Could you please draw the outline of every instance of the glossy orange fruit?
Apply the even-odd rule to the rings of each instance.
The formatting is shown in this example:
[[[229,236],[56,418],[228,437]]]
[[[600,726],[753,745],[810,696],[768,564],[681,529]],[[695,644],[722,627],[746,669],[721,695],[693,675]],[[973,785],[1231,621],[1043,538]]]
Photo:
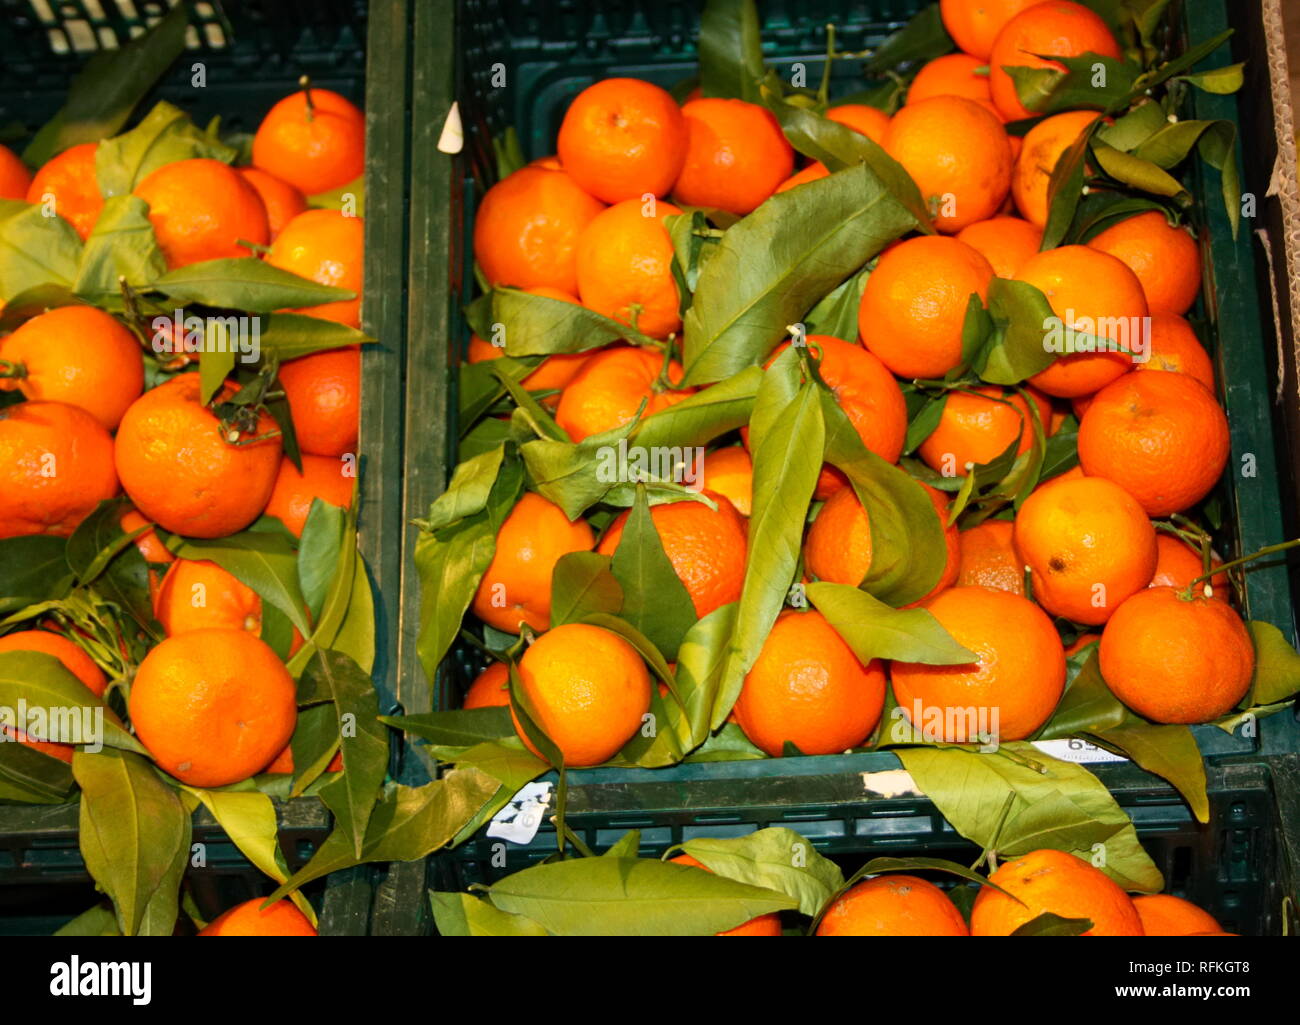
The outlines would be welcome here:
[[[567,172],[532,166],[520,169],[491,187],[483,198],[475,220],[473,242],[474,255],[490,283],[528,289],[537,286],[551,287],[577,295],[576,244],[583,229],[605,206],[581,188]]]
[[[944,892],[932,883],[915,876],[903,874],[884,874],[860,882],[834,901],[825,913],[816,931],[817,936],[968,936],[969,930],[960,912]]]
[[[71,224],[83,240],[89,237],[103,208],[103,199],[97,183],[95,165],[98,143],[88,142],[71,147],[54,157],[39,169],[26,190],[26,200],[31,203],[43,204],[52,199],[54,212],[61,216]]]
[[[824,116],[831,120],[851,128],[882,146],[890,116],[878,108],[863,104],[843,104],[828,108]]]
[[[348,185],[360,177],[365,169],[365,125],[363,113],[344,97],[334,92],[314,87],[287,95],[273,106],[259,126],[253,140],[252,161],[255,166],[287,182],[307,196],[326,192]]]
[[[356,451],[359,433],[361,386],[360,347],[350,346],[313,353],[288,361],[279,367],[278,378],[288,400],[299,447],[306,454],[336,457]]]
[[[687,205],[722,209],[738,215],[748,214],[769,197],[793,171],[793,150],[785,138],[775,117],[766,108],[737,99],[703,98],[688,102],[681,109],[687,125],[687,153],[673,192],[676,198]]]
[[[855,586],[860,586],[871,564],[873,544],[868,515],[852,487],[846,486],[835,491],[825,502],[809,530],[803,550],[806,570],[821,580]]]
[[[727,499],[719,494],[705,492],[717,505],[716,511],[698,501],[683,501],[651,506],[650,516],[665,552],[690,596],[697,618],[702,618],[714,610],[739,598],[744,577],[747,551],[747,528],[744,520]],[[615,555],[630,511],[620,515],[605,534],[597,549],[602,554]]]
[[[298,189],[268,172],[255,167],[240,167],[235,170],[256,190],[267,212],[270,239],[273,243],[286,224],[307,209],[306,199]]]
[[[537,632],[550,626],[551,583],[554,566],[562,556],[570,552],[592,550],[595,535],[583,519],[570,522],[559,507],[536,493],[525,491],[498,531],[494,556],[482,578],[471,607],[476,616],[493,627],[511,633],[518,633],[521,621]]]
[[[1181,589],[1186,587],[1205,572],[1202,555],[1199,549],[1177,537],[1166,533],[1157,533],[1157,566],[1149,587],[1169,586]],[[1211,588],[1211,597],[1226,601],[1229,596],[1229,583],[1225,573],[1216,573],[1208,582]],[[1222,561],[1211,553],[1211,569],[1220,566]],[[1198,593],[1204,593],[1204,582],[1196,588]]]
[[[945,666],[893,661],[889,669],[895,698],[914,727],[941,741],[974,743],[991,737],[1003,742],[1027,738],[1051,717],[1064,689],[1066,669],[1063,645],[1048,616],[1034,604],[1015,594],[990,588],[957,586],[942,591],[924,606],[957,642],[978,656],[974,662]]]
[[[747,676],[734,709],[735,718],[750,741],[774,757],[782,755],[787,740],[807,755],[840,753],[866,741],[881,717],[885,692],[885,674],[878,659],[864,665],[819,611],[785,611],[779,615]]]
[[[117,495],[119,481],[113,467],[113,441],[103,426],[83,409],[62,402],[28,401],[0,408],[0,539],[33,534],[70,535],[99,502]]]
[[[922,199],[929,205],[935,226],[941,232],[953,234],[968,225],[997,215],[1010,189],[1012,172],[1011,148],[997,115],[976,101],[956,96],[936,96],[904,106],[891,120],[883,145],[887,152],[904,167],[920,189]]]
[[[196,158],[168,163],[155,170],[136,186],[134,194],[149,204],[149,218],[170,269],[204,261],[253,255],[246,243],[262,246],[270,241],[267,212],[256,190],[233,169],[217,160]]]
[[[93,306],[72,305],[51,309],[23,323],[16,331],[0,340],[0,371],[13,376],[0,379],[0,390],[19,389],[27,398],[64,402],[83,408],[110,431],[116,428],[127,408],[143,391],[144,372],[140,346],[135,336],[112,316]]]
[[[315,499],[320,499],[324,503],[346,509],[351,504],[356,477],[348,474],[352,463],[331,457],[303,455],[301,473],[287,457],[283,458],[270,499],[264,511],[265,515],[277,517],[295,537],[300,537]]]
[[[902,378],[940,378],[962,363],[962,330],[971,294],[985,301],[994,268],[977,250],[953,238],[919,235],[888,250],[880,258],[864,289],[859,312],[859,329],[864,344],[892,372]]]
[[[288,743],[296,722],[295,683],[269,646],[241,629],[203,629],[169,637],[153,648],[141,663],[132,684],[128,708],[137,736],[163,770],[190,786],[213,787],[238,782],[264,769]]]
[[[1020,558],[1030,571],[1033,597],[1046,611],[1089,626],[1104,623],[1128,596],[1147,587],[1155,571],[1157,558],[1156,533],[1141,505],[1124,489],[1106,478],[1090,477],[1053,480],[1035,490],[1022,505],[1016,517],[1014,539]]]
[[[1013,216],[1000,215],[989,219],[971,224],[957,233],[956,238],[983,255],[993,269],[995,275],[1004,278],[1014,278],[1025,261],[1037,253],[1041,244],[1043,230],[1029,222]]]
[[[338,210],[314,209],[299,214],[283,227],[265,257],[265,262],[321,284],[353,291],[358,297],[289,311],[309,315],[359,328],[364,258],[364,226],[362,218],[346,216]]]
[[[1025,220],[1042,229],[1046,224],[1049,212],[1050,178],[1060,158],[1101,115],[1091,111],[1069,111],[1047,117],[1035,124],[1024,137],[1020,152],[1016,159],[1011,186],[1011,193],[1017,209]]]
[[[652,338],[664,338],[681,329],[678,289],[672,268],[675,249],[663,219],[683,211],[668,202],[635,199],[619,202],[597,215],[580,234],[576,248],[578,291],[584,305],[609,318],[631,325]]]
[[[1157,723],[1187,724],[1211,721],[1231,711],[1248,691],[1256,663],[1251,636],[1240,616],[1227,602],[1207,598],[1203,593],[1187,594],[1173,587],[1156,587],[1140,591],[1123,602],[1104,628],[1100,648],[1100,666],[1103,678],[1115,696],[1139,714]]]
[[[673,186],[686,158],[687,130],[681,109],[666,90],[649,82],[628,78],[607,78],[586,88],[573,100],[565,114],[558,134],[558,156],[562,165],[583,189],[607,203],[641,199],[647,194],[663,197]]]
[[[782,193],[805,183],[827,177],[830,173],[827,167],[820,161],[816,161],[790,176],[775,189],[775,193]]]
[[[967,53],[958,52],[941,56],[929,61],[920,68],[908,88],[905,105],[911,105],[936,96],[956,96],[975,101],[1000,117],[992,103],[988,76],[987,72],[979,73],[986,66],[987,62]]]
[[[1122,57],[1121,49],[1103,19],[1087,7],[1069,0],[1053,0],[1025,8],[1005,23],[995,38],[989,58],[991,95],[997,108],[1008,122],[1034,116],[1020,101],[1015,83],[1005,67],[1050,68],[1064,71],[1064,66],[1050,57],[1071,57],[1092,53],[1118,60]]]
[[[1113,880],[1087,862],[1064,851],[1041,849],[1006,862],[988,877],[1007,894],[989,887],[981,887],[973,907],[970,922],[973,936],[1005,936],[1042,914],[1049,912],[1068,919],[1084,918],[1092,921],[1093,927],[1084,936],[1143,936],[1142,924],[1132,900]]]
[[[1210,914],[1191,902],[1170,894],[1136,895],[1132,900],[1141,920],[1145,936],[1180,936],[1211,932],[1219,933],[1223,927]]]
[[[702,463],[700,483],[702,487],[724,496],[741,515],[750,516],[752,508],[752,460],[748,451],[742,446],[731,446],[717,449],[706,454]]]
[[[260,516],[272,492],[281,457],[281,441],[276,424],[269,414],[261,413],[254,433],[240,436],[238,445],[229,442],[216,415],[201,403],[198,373],[184,373],[145,393],[126,411],[116,436],[113,457],[123,487],[141,514],[170,532],[201,538],[221,537],[243,529]],[[223,393],[227,398],[234,388],[228,385]]]
[[[1130,493],[1150,516],[1159,517],[1187,509],[1210,493],[1223,471],[1230,451],[1227,418],[1209,390],[1189,375],[1174,373],[1134,373],[1126,375],[1097,394],[1085,413],[1079,428],[1079,458],[1085,474],[1111,479]]]
[[[961,50],[978,58],[987,63],[994,41],[1004,25],[1021,11],[1042,0],[940,0],[940,12],[945,29]]]
[[[0,145],[0,199],[24,200],[31,182],[32,174],[22,160],[7,147]]]
[[[1199,247],[1193,236],[1183,227],[1171,225],[1161,211],[1146,211],[1112,225],[1089,240],[1087,245],[1119,259],[1132,269],[1141,283],[1152,314],[1185,314],[1194,302],[1201,286],[1201,263]]]
[[[474,679],[466,693],[461,707],[468,709],[491,707],[509,707],[510,702],[508,665],[503,662],[494,662],[486,668]]]
[[[1120,347],[1134,352],[1141,343],[1144,319],[1148,312],[1141,286],[1135,275],[1120,260],[1084,246],[1069,245],[1038,253],[1023,264],[1016,278],[1042,290],[1058,322],[1059,350],[1064,351],[1065,329],[1089,334],[1099,343],[1099,351],[1081,351],[1058,356],[1050,366],[1030,378],[1030,383],[1050,395],[1067,398],[1091,394],[1133,368],[1133,357],[1128,352],[1110,351]],[[1075,339],[1078,345],[1093,344],[1086,339]],[[1045,345],[1052,341],[1045,326]]]
[[[173,562],[162,580],[154,599],[154,614],[169,637],[199,629],[221,628],[242,630],[258,638],[262,633],[262,600],[258,594],[216,563],[205,560],[178,559]]]
[[[1017,456],[1031,449],[1035,435],[1033,417],[1028,402],[1020,392],[984,385],[972,391],[949,391],[937,427],[919,446],[918,453],[927,465],[946,476],[966,476],[969,467],[989,463],[1015,443]],[[1051,412],[1050,403],[1040,394],[1029,390],[1045,435]]]
[[[957,585],[962,586],[980,586],[993,588],[1024,596],[1024,570],[1014,546],[1014,525],[1012,521],[992,519],[960,532],[960,558]]]
[[[102,670],[86,652],[67,637],[48,630],[33,629],[16,631],[0,637],[0,653],[19,651],[37,652],[53,656],[96,696],[102,696],[109,682]],[[17,727],[0,724],[0,738],[11,738],[36,750],[70,764],[75,750],[73,745],[57,741],[37,740]]]
[[[263,898],[256,898],[229,909],[198,932],[198,936],[316,936],[317,931],[310,921],[287,899],[278,901],[263,911],[261,907],[265,902]]]
[[[768,913],[757,917],[731,929],[717,933],[718,936],[778,936],[782,933],[779,913]],[[668,860],[674,864],[681,864],[711,872],[706,866],[687,853],[683,853]]]
[[[643,418],[686,399],[694,389],[670,390],[661,380],[664,363],[663,353],[651,348],[615,347],[590,356],[562,392],[556,413],[556,422],[574,442],[619,427],[633,419],[644,402]],[[669,360],[666,375],[668,385],[679,382],[683,372],[676,360]]]
[[[133,542],[147,563],[158,564],[171,564],[176,558],[166,547],[152,528],[134,538]],[[129,534],[151,523],[134,508],[128,508],[119,520],[122,531]]]
[[[601,763],[614,756],[641,727],[651,703],[651,679],[636,649],[619,635],[595,626],[570,622],[543,633],[527,649],[517,665],[523,692],[532,706],[538,726],[562,752],[566,766],[587,766]],[[527,747],[535,751],[516,721],[516,728]]]

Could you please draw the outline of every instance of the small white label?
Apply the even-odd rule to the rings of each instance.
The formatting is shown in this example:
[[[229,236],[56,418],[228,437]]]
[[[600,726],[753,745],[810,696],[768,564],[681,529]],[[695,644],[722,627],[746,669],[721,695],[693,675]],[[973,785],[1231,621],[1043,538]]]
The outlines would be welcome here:
[[[550,803],[553,786],[551,782],[530,782],[514,795],[508,804],[493,817],[486,831],[488,837],[500,838],[516,844],[526,845],[532,842],[545,818],[546,811]]]
[[[1081,763],[1126,762],[1127,758],[1115,754],[1086,741],[1076,738],[1063,738],[1051,740],[1033,742],[1037,749],[1048,755],[1062,760]]]

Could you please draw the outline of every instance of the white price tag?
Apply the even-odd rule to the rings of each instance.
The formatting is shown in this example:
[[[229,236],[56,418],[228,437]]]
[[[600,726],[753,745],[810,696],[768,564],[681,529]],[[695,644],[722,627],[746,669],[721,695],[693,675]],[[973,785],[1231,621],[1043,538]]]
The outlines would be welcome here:
[[[1129,760],[1076,737],[1033,742],[1035,747],[1044,753],[1061,760],[1082,763],[1124,762]]]
[[[514,795],[508,804],[495,815],[487,828],[486,835],[523,845],[531,844],[544,820],[551,798],[553,784],[549,782],[530,782]]]

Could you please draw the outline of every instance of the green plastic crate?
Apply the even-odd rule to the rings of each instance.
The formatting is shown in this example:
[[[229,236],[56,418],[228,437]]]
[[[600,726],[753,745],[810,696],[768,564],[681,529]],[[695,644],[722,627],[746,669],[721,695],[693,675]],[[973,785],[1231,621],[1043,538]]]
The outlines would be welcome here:
[[[409,102],[411,0],[321,0],[307,5],[265,0],[200,0],[189,5],[189,47],[162,83],[139,106],[142,113],[158,98],[176,103],[202,123],[217,115],[233,131],[252,131],[271,104],[292,90],[301,74],[367,107],[366,254],[363,329],[379,343],[363,347],[359,539],[372,579],[376,618],[375,682],[383,712],[397,709],[395,678],[400,556],[392,540],[401,530],[402,363],[405,331],[406,185],[409,127],[402,115]],[[156,0],[32,3],[27,0],[0,0],[0,127],[19,140],[59,110],[69,84],[85,60],[138,34],[174,5]],[[96,895],[77,848],[77,807],[0,806],[0,933],[50,932],[93,903]],[[386,933],[401,928],[391,889],[402,875],[365,866],[333,875],[306,888],[321,911],[321,931],[338,934]],[[202,810],[195,817],[195,840],[207,843],[208,867],[189,871],[202,912],[213,915],[232,903],[270,892],[272,887]],[[303,865],[331,830],[330,814],[316,798],[301,798],[279,805],[281,841],[291,868]],[[189,84],[197,62],[204,64],[206,87],[197,90]],[[392,770],[398,769],[400,740],[395,736]]]
[[[476,200],[496,178],[491,138],[513,124],[527,160],[550,154],[566,106],[579,91],[600,78],[626,74],[669,87],[695,74],[699,3],[583,0],[446,0],[417,8],[413,107],[409,345],[405,373],[413,388],[407,406],[405,518],[422,517],[455,466],[456,370],[470,333],[460,309],[474,295],[470,238]],[[815,842],[831,851],[938,853],[962,848],[962,842],[927,800],[887,799],[864,791],[864,774],[900,768],[893,754],[881,753],[682,765],[661,769],[571,770],[567,823],[598,850],[629,828],[642,828],[647,853],[690,836],[738,834],[776,822],[810,830]],[[1263,720],[1258,738],[1229,737],[1214,727],[1197,727],[1198,742],[1211,762],[1213,823],[1198,829],[1177,794],[1160,780],[1127,763],[1096,765],[1097,774],[1129,809],[1173,886],[1249,931],[1277,929],[1277,893],[1296,894],[1295,756],[1300,730],[1292,714]],[[1214,175],[1197,170],[1191,184],[1206,219],[1199,232],[1208,276],[1201,310],[1214,326],[1211,348],[1232,430],[1225,494],[1230,522],[1215,544],[1229,558],[1284,538],[1276,430],[1270,412],[1273,343],[1248,220],[1233,241]],[[802,61],[812,82],[821,80],[827,22],[835,22],[839,50],[859,50],[876,45],[925,5],[925,0],[770,0],[759,3],[765,59],[780,70]],[[479,662],[469,650],[454,650],[431,684],[415,655],[420,590],[409,558],[417,531],[407,525],[397,696],[408,713],[456,707]],[[476,837],[431,859],[431,881],[445,890],[497,879],[555,851],[555,834],[548,826],[526,847]],[[1248,616],[1274,623],[1294,642],[1295,620],[1285,566],[1279,561],[1250,573],[1244,602]],[[1174,3],[1178,26],[1171,47],[1212,36],[1249,12],[1220,0]],[[1188,116],[1237,120],[1243,98],[1190,92]],[[467,149],[453,159],[436,150],[439,134],[453,97],[464,125]],[[831,93],[841,95],[861,88],[861,62],[836,63]],[[1204,67],[1252,57],[1223,49]],[[1233,472],[1249,453],[1257,473],[1246,479]],[[508,87],[492,88],[502,66]]]

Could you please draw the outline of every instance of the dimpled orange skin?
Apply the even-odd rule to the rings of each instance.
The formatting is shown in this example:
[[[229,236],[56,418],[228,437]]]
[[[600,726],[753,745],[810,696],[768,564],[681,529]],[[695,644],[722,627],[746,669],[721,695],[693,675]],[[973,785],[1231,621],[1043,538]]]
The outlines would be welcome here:
[[[95,170],[97,143],[89,142],[71,147],[51,159],[37,171],[26,191],[26,200],[31,203],[43,204],[48,196],[53,196],[54,212],[69,222],[83,240],[89,237],[103,209],[103,198],[99,190]]]
[[[281,231],[292,219],[307,210],[306,199],[298,189],[270,173],[255,167],[240,167],[235,170],[256,190],[266,209],[270,236],[273,243]]]
[[[1170,894],[1140,895],[1131,898],[1140,918],[1146,936],[1178,936],[1221,931],[1222,927],[1210,914],[1191,902]]]
[[[578,291],[584,305],[607,317],[635,327],[652,338],[664,338],[681,328],[678,289],[672,269],[674,247],[663,218],[683,212],[668,202],[645,203],[639,198],[622,201],[601,212],[586,227],[576,243]]]
[[[1107,685],[1117,698],[1137,713],[1157,723],[1184,724],[1207,722],[1228,713],[1248,691],[1256,662],[1250,635],[1239,614],[1226,603],[1197,593],[1187,598],[1174,586],[1144,589],[1123,602],[1104,628],[1100,648],[1100,668]]]
[[[1005,68],[1009,66],[1065,70],[1064,64],[1039,57],[1069,57],[1092,53],[1119,60],[1122,56],[1120,48],[1103,19],[1088,8],[1068,0],[1054,0],[1027,8],[1005,23],[995,39],[989,58],[989,76],[993,102],[1008,122],[1035,116],[1019,100],[1015,82]]]
[[[0,145],[0,199],[7,199],[24,200],[33,176],[21,159],[7,147]]]
[[[22,378],[0,380],[0,390],[17,387],[27,398],[66,402],[86,410],[110,431],[116,428],[127,408],[143,391],[144,373],[140,344],[130,331],[110,315],[92,306],[73,305],[51,309],[23,323],[16,331],[0,340],[0,359],[24,367]]]
[[[744,520],[727,499],[717,493],[703,492],[718,505],[716,511],[697,501],[685,501],[656,505],[650,509],[651,518],[665,552],[690,596],[697,618],[702,618],[721,606],[739,599],[744,576],[747,551],[747,528]],[[611,525],[596,549],[602,554],[614,556],[630,512],[623,512]]]
[[[665,196],[677,179],[686,157],[687,131],[681,109],[666,90],[651,83],[631,78],[614,78],[601,81],[583,90],[571,103],[560,127],[557,144],[559,161],[583,189],[609,204],[641,197],[646,194]]]
[[[1014,539],[1017,552],[1032,574],[1033,598],[1049,612],[1089,626],[1103,624],[1127,597],[1149,585],[1158,560],[1155,530],[1138,502],[1123,488],[1103,478],[1079,477],[1053,480],[1035,490],[1023,504],[1016,517]]]
[[[895,698],[910,720],[916,701],[928,717],[936,710],[970,709],[990,710],[988,723],[954,722],[952,735],[946,729],[950,717],[944,712],[945,741],[974,742],[976,738],[964,734],[983,727],[996,732],[998,741],[1021,740],[1031,735],[1051,716],[1063,692],[1066,672],[1063,645],[1048,616],[1029,600],[1009,592],[983,587],[955,587],[943,591],[926,603],[926,607],[956,642],[978,655],[976,662],[945,666],[892,661],[889,669]],[[929,728],[925,717],[916,728]]]
[[[852,487],[843,487],[832,494],[825,502],[809,530],[804,549],[805,568],[820,580],[856,587],[862,582],[871,564],[873,547],[868,514],[858,499]]]
[[[243,630],[255,637],[260,636],[262,624],[262,601],[257,593],[217,564],[206,560],[178,559],[172,563],[158,588],[153,604],[155,616],[169,637],[199,629],[221,628]]]
[[[585,191],[564,171],[531,166],[518,170],[490,188],[484,197],[475,220],[473,242],[474,254],[488,280],[495,285],[508,285],[525,289],[546,285],[576,296],[578,289],[576,270],[576,245],[580,233],[605,205]]]
[[[1023,138],[1022,147],[1016,159],[1012,178],[1011,193],[1017,209],[1026,220],[1041,229],[1046,225],[1049,211],[1050,178],[1060,158],[1101,115],[1091,111],[1068,111],[1045,118],[1033,126]]]
[[[652,680],[636,649],[620,636],[598,627],[570,622],[543,633],[527,649],[518,664],[521,686],[535,713],[537,725],[560,750],[567,766],[590,766],[609,760],[637,733],[650,706]],[[516,729],[527,748],[533,749],[516,720]]]
[[[886,874],[860,882],[839,898],[827,909],[816,931],[816,936],[968,936],[969,930],[961,914],[945,893],[935,885],[918,877],[904,874]]]
[[[1200,550],[1177,537],[1164,533],[1157,533],[1157,566],[1149,587],[1170,586],[1183,589],[1205,572]],[[1226,574],[1217,572],[1210,580],[1212,598],[1227,601],[1229,594],[1229,586]],[[1211,569],[1221,565],[1221,560],[1211,555]],[[1196,588],[1198,593],[1203,593],[1204,582]]]
[[[1201,261],[1198,243],[1184,228],[1170,225],[1161,211],[1147,211],[1114,224],[1090,239],[1087,245],[1118,258],[1133,270],[1142,284],[1152,314],[1185,314],[1195,300],[1201,286]]]
[[[171,564],[176,558],[165,546],[152,528],[134,538],[133,542],[147,563],[160,564]],[[124,533],[132,533],[150,522],[134,508],[125,510],[120,520],[120,525]]]
[[[742,446],[737,445],[718,449],[706,454],[703,460],[701,482],[704,488],[723,495],[742,516],[748,517],[752,510],[752,460],[747,450]]]
[[[1186,320],[1177,314],[1152,314],[1150,320],[1149,358],[1135,364],[1134,370],[1182,373],[1192,377],[1213,393],[1215,389],[1214,369],[1209,355]]]
[[[201,404],[199,379],[196,373],[184,373],[147,392],[129,408],[119,428],[114,447],[114,462],[124,489],[140,513],[167,531],[190,537],[209,538],[222,537],[245,528],[261,514],[271,494],[281,459],[281,442],[275,422],[267,413],[260,416],[254,434],[241,436],[242,445],[228,444],[215,413]],[[226,395],[234,390],[227,384]]]
[[[471,709],[489,707],[510,707],[509,680],[509,672],[507,664],[503,662],[494,662],[481,672],[471,684],[467,691],[462,705],[463,709]]]
[[[81,408],[60,402],[28,401],[0,409],[0,539],[35,534],[70,535],[99,502],[118,493],[118,479],[113,467],[113,440],[99,422]]]
[[[1004,863],[988,878],[1011,896],[989,887],[981,887],[974,903],[970,920],[971,936],[1006,936],[1038,916],[1049,912],[1064,918],[1085,918],[1093,921],[1093,928],[1082,935],[1089,936],[1143,936],[1142,923],[1132,900],[1118,885],[1098,869],[1071,854],[1059,850],[1041,849]]]
[[[1014,523],[1006,520],[988,520],[976,526],[960,532],[960,558],[957,582],[958,586],[985,586],[1024,596],[1024,570],[1013,543]]]
[[[324,285],[340,288],[356,293],[357,298],[337,301],[289,311],[342,323],[355,328],[360,326],[360,297],[363,285],[364,225],[362,218],[346,216],[337,210],[316,209],[303,212],[284,226],[265,258],[266,263]]]
[[[1013,278],[1025,261],[1038,252],[1043,234],[1040,228],[1020,218],[1002,215],[983,221],[976,222],[962,229],[956,236],[957,240],[970,246],[986,258],[997,277]]]
[[[782,933],[779,913],[768,913],[745,922],[734,928],[717,933],[718,936],[778,936]],[[670,863],[686,865],[708,872],[713,871],[686,852],[670,859]]]
[[[241,629],[205,629],[169,637],[156,646],[140,664],[132,685],[128,708],[137,736],[163,770],[190,786],[210,787],[227,785],[246,779],[267,767],[290,739],[296,722],[295,683],[270,647]]]
[[[502,524],[497,536],[494,555],[481,580],[471,606],[473,612],[486,623],[505,632],[518,633],[521,620],[535,631],[546,630],[550,626],[551,582],[554,566],[562,556],[571,552],[592,550],[595,538],[590,528],[582,518],[571,522],[559,507],[536,493],[525,492]],[[498,599],[504,599],[505,605],[495,604]]]
[[[774,757],[781,756],[787,740],[807,755],[840,753],[865,741],[879,721],[883,708],[886,685],[885,675],[879,659],[864,665],[819,612],[786,610],[779,615],[747,676],[734,709],[735,718],[750,741]]]
[[[891,372],[904,379],[941,377],[960,364],[962,356],[962,329],[971,294],[977,294],[984,302],[994,269],[977,250],[951,237],[921,236],[905,241],[882,254],[864,289],[859,312],[859,329],[863,343]]]
[[[1017,455],[1023,454],[1032,446],[1035,435],[1032,417],[1027,401],[1019,392],[987,386],[974,389],[976,394],[956,390],[949,392],[937,427],[920,445],[918,451],[924,462],[933,469],[947,475],[966,476],[968,465],[981,465],[993,460],[1015,442]],[[1051,411],[1050,403],[1040,395],[1030,390],[1045,434]]]
[[[905,105],[910,105],[935,96],[957,96],[974,101],[985,107],[1001,119],[992,103],[987,74],[978,74],[976,70],[984,68],[985,62],[967,53],[952,53],[931,60],[922,66],[908,88]]]
[[[198,932],[198,936],[317,936],[317,931],[306,917],[288,900],[280,900],[263,910],[264,898],[256,898],[229,909]]]
[[[693,393],[694,389],[656,390],[663,363],[663,355],[652,348],[616,347],[589,357],[561,394],[556,413],[556,422],[574,442],[620,426],[632,420],[645,399],[644,418],[678,403]],[[671,360],[668,367],[668,381],[675,384],[680,381],[683,372],[679,362]]]
[[[990,218],[1000,211],[1010,189],[1013,163],[1010,144],[998,116],[978,102],[957,96],[937,96],[904,106],[891,120],[884,142],[884,149],[908,171],[920,190],[921,198],[930,205],[935,227],[942,233],[953,234],[970,224]]]
[[[681,109],[687,125],[687,154],[674,190],[675,197],[686,205],[718,208],[742,216],[752,211],[771,195],[792,173],[794,164],[793,150],[785,138],[776,119],[766,108],[737,99],[703,98],[688,102]]]
[[[1098,337],[1108,338],[1122,346],[1135,350],[1148,309],[1140,282],[1128,267],[1115,258],[1083,246],[1069,245],[1038,253],[1023,264],[1016,278],[1042,290],[1055,315],[1063,325],[1077,329],[1089,327],[1088,317]],[[1051,365],[1029,379],[1031,384],[1050,395],[1066,398],[1090,395],[1133,368],[1133,356],[1124,352],[1100,351],[1059,355]]]
[[[330,191],[352,183],[364,173],[365,117],[356,106],[338,93],[312,86],[310,90],[310,111],[307,94],[300,90],[278,101],[261,122],[253,139],[252,160],[254,165],[284,180],[308,196]]]
[[[134,194],[149,204],[149,218],[170,269],[213,259],[246,257],[254,254],[243,244],[265,245],[271,240],[266,209],[255,189],[232,168],[216,160],[197,158],[165,164],[154,171],[135,187]]]
[[[300,450],[307,454],[336,457],[356,452],[359,434],[361,375],[359,346],[317,352],[288,361],[279,367],[278,378],[288,400]]]
[[[863,104],[845,104],[829,108],[825,114],[828,119],[844,125],[866,136],[879,145],[883,145],[886,130],[891,117],[881,109]]]
[[[1042,0],[940,0],[941,17],[946,30],[963,52],[973,55],[986,63],[998,34],[1006,23],[1019,12]]]
[[[1164,373],[1128,374],[1097,394],[1083,416],[1079,430],[1079,461],[1086,475],[1111,479],[1132,494],[1149,516],[1160,517],[1184,510],[1208,495],[1225,468],[1229,452],[1229,428],[1222,408],[1204,386],[1186,374]]]
[[[300,537],[310,512],[313,500],[317,498],[329,505],[345,509],[350,506],[356,477],[345,475],[350,464],[338,458],[303,454],[301,474],[287,457],[283,458],[270,499],[264,511],[266,515],[277,517],[295,537]]]

